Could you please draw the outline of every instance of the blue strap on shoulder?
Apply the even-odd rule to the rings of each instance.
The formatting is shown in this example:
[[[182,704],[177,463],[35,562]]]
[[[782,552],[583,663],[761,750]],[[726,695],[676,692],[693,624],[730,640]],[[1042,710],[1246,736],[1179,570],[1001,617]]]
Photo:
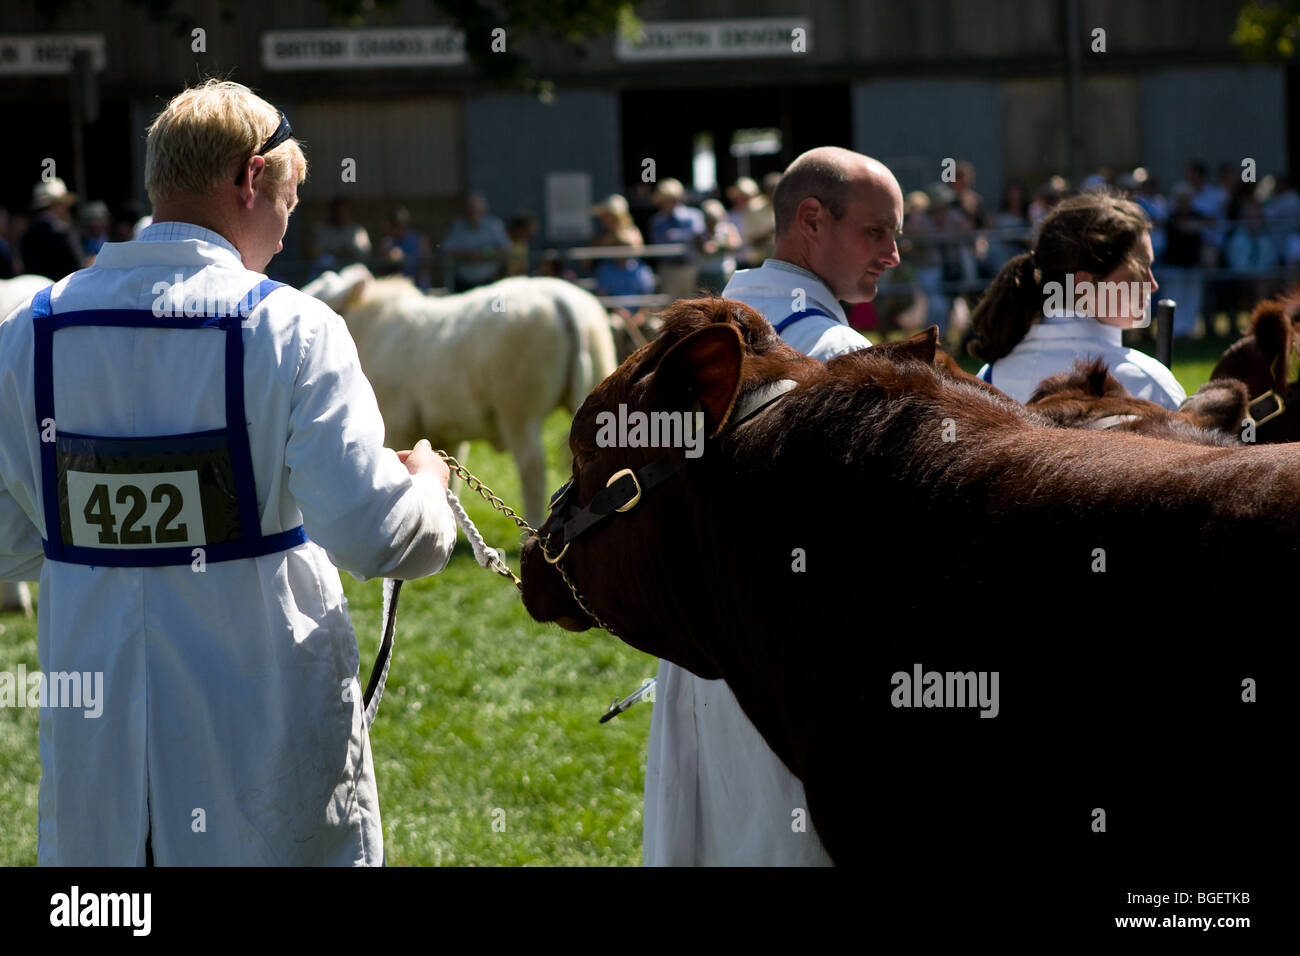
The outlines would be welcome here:
[[[992,363],[988,363],[983,373],[980,377],[988,384],[992,385],[992,373],[993,365]]]
[[[787,328],[791,325],[803,319],[811,316],[818,315],[830,318],[829,314],[819,309],[807,309],[793,313],[774,326],[775,332],[779,335]]]
[[[242,322],[233,318],[226,326],[225,387],[226,423],[232,468],[236,484],[241,528],[249,529],[246,533],[260,538],[260,521],[257,511],[257,503],[244,397],[244,374]],[[250,295],[246,295],[239,311],[245,316],[270,293],[285,284],[266,279],[260,282]]]

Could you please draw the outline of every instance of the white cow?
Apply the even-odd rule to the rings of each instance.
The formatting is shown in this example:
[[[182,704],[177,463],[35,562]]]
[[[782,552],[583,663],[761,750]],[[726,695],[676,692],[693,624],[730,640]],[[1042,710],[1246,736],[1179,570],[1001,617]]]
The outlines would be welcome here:
[[[454,296],[426,297],[408,278],[397,276],[377,279],[363,266],[354,264],[337,273],[328,272],[302,288],[344,316],[384,417],[389,446],[407,449],[423,436],[442,448],[479,438],[513,454],[519,471],[526,517],[535,526],[543,519],[546,494],[545,459],[541,438],[542,420],[557,406],[575,412],[592,388],[615,369],[617,363],[607,313],[595,297],[574,284],[555,278],[513,277]]]
[[[42,276],[28,274],[0,281],[0,323],[22,306],[39,290],[52,284],[53,280]],[[30,593],[26,583],[0,582],[0,611],[20,611],[29,616],[32,612]]]

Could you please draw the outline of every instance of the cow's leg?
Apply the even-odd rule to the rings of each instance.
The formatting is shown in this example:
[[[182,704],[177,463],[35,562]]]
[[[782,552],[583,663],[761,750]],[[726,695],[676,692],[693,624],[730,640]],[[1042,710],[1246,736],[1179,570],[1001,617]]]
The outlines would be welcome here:
[[[546,494],[545,484],[546,478],[545,468],[546,460],[541,438],[541,421],[535,420],[523,423],[502,422],[505,441],[515,459],[520,476],[523,506],[528,522],[536,528],[544,519]]]
[[[33,614],[30,593],[26,582],[0,582],[0,610],[7,611],[18,611],[29,617]]]

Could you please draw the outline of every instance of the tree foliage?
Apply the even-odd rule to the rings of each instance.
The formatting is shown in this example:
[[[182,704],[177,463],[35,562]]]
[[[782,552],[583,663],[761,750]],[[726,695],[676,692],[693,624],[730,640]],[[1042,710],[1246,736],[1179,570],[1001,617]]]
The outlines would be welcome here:
[[[1236,27],[1231,39],[1234,45],[1248,57],[1259,60],[1293,59],[1300,45],[1300,0],[1248,0],[1239,12]]]

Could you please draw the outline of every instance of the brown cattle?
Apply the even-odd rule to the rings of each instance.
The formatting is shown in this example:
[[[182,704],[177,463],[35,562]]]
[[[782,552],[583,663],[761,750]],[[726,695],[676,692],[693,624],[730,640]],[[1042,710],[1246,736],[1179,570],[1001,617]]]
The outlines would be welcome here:
[[[1129,432],[1163,439],[1228,447],[1239,444],[1247,408],[1246,387],[1233,379],[1206,383],[1175,412],[1147,400],[1134,397],[1110,374],[1103,359],[1078,360],[1072,371],[1044,379],[1025,407],[1056,427]],[[933,326],[908,338],[875,346],[878,353],[900,359],[909,358],[929,364],[943,377],[966,384],[1007,401],[1014,401],[995,387],[961,368],[957,361],[938,347],[938,326]]]
[[[1113,833],[1104,847],[1112,864],[1128,849],[1170,861],[1246,849],[1263,836],[1265,784],[1242,789],[1207,752],[1268,775],[1277,759],[1241,698],[1243,680],[1265,673],[1279,634],[1293,626],[1280,594],[1300,568],[1300,447],[1201,447],[1128,434],[1052,428],[1007,398],[946,378],[904,349],[868,349],[821,363],[785,347],[764,317],[734,300],[680,301],[668,311],[664,331],[595,389],[572,421],[573,479],[554,500],[552,515],[523,550],[523,598],[530,615],[578,631],[600,623],[633,647],[676,662],[706,679],[725,678],[760,733],[805,785],[811,819],[836,862],[969,874],[977,882],[988,860],[1021,867],[1016,894],[1039,875],[1096,860],[1096,809],[1109,813]],[[709,437],[697,458],[679,449],[598,443],[602,418],[618,413],[687,413],[699,407]],[[1188,570],[1216,587],[1188,598]]]
[[[1244,383],[1249,394],[1251,414],[1257,422],[1256,441],[1270,443],[1300,441],[1300,405],[1293,410],[1293,403],[1300,402],[1300,385],[1289,382],[1292,356],[1300,340],[1296,325],[1300,322],[1300,290],[1294,290],[1287,295],[1259,303],[1251,316],[1251,332],[1227,349],[1211,374],[1211,380],[1236,379]]]
[[[1175,412],[1149,401],[1134,397],[1109,372],[1104,359],[1098,358],[1076,361],[1073,371],[1046,378],[1038,387],[1025,405],[1027,409],[1044,416],[1056,427],[1129,432],[1162,439],[1228,447],[1240,444],[1241,429],[1247,416],[1246,388],[1242,383],[1231,379],[1207,383]]]

